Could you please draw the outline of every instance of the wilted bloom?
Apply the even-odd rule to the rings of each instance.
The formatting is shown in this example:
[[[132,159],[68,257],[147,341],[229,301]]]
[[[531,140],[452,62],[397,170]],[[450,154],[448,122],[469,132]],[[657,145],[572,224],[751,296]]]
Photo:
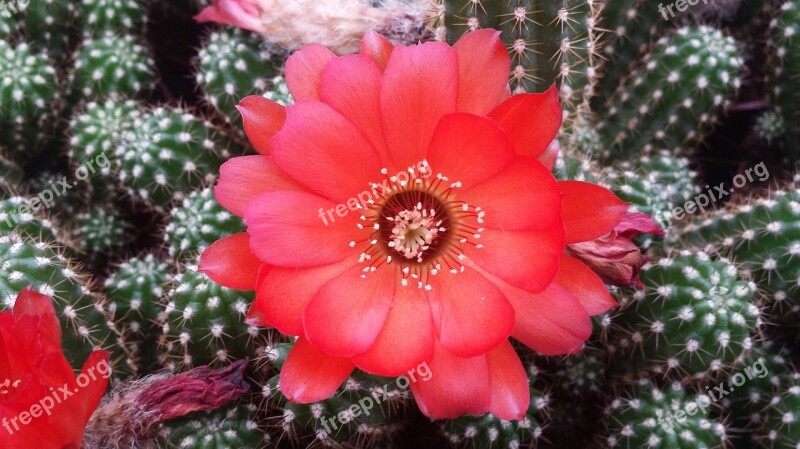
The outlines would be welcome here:
[[[107,387],[110,367],[106,351],[94,351],[85,363],[79,380],[63,354],[61,346],[61,328],[51,299],[28,288],[21,292],[16,300],[13,311],[0,311],[0,440],[2,449],[80,449],[85,426]]]
[[[337,57],[323,46],[311,45],[292,55],[286,65],[286,80],[297,103],[286,108],[260,97],[245,98],[240,105],[246,133],[260,155],[234,158],[223,165],[215,196],[224,207],[245,219],[247,232],[218,241],[204,253],[200,268],[218,283],[231,288],[256,289],[256,299],[249,314],[249,323],[273,327],[299,338],[282,369],[280,385],[284,394],[293,401],[310,402],[328,398],[356,367],[378,375],[398,376],[427,361],[433,378],[410,386],[423,412],[436,418],[491,412],[505,419],[520,419],[530,401],[525,369],[508,341],[509,335],[545,355],[577,352],[591,333],[590,315],[601,313],[615,304],[602,281],[587,266],[564,253],[567,244],[594,240],[612,231],[629,207],[607,189],[582,182],[557,182],[550,172],[562,115],[555,87],[542,94],[510,95],[507,84],[511,61],[495,30],[481,30],[468,34],[452,47],[440,42],[396,47],[374,32],[364,36],[360,54]]]

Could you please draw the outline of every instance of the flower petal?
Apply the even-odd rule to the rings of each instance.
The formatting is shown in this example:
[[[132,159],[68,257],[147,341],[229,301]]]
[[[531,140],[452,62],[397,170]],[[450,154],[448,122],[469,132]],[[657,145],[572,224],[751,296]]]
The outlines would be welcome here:
[[[555,139],[562,122],[562,109],[559,102],[557,87],[553,85],[549,90],[543,93],[525,93],[512,96],[489,113],[489,117],[497,121],[508,134],[514,143],[517,154],[536,158],[546,151],[551,142]]]
[[[435,129],[442,116],[455,111],[457,92],[457,83],[453,82],[457,77],[457,59],[454,50],[448,44],[433,42],[408,47],[398,46],[394,48],[383,76],[381,91],[381,112],[387,144],[397,168],[402,169],[409,166],[413,166],[424,160]]]
[[[482,115],[487,113],[500,103],[508,84],[511,63],[509,54],[499,37],[501,32],[491,29],[482,29],[467,34],[457,41],[453,47],[456,51],[458,62],[458,89],[457,110]]]
[[[567,255],[563,255],[561,259],[561,265],[558,273],[556,277],[556,282],[569,291],[579,300],[584,308],[590,316],[594,316],[599,315],[618,305],[614,299],[610,294],[607,287],[599,277],[588,267],[578,260]]]
[[[365,35],[360,43],[360,54],[367,56],[372,59],[381,70],[385,70],[394,47],[390,41],[380,34],[370,29]]]
[[[251,0],[214,0],[213,4],[205,8],[197,15],[193,18],[200,23],[213,22],[225,25],[234,25],[249,30],[259,32],[264,31],[264,27],[260,20],[260,13],[256,4]]]
[[[287,119],[283,128],[272,138],[273,158],[278,167],[309,190],[341,204],[361,192],[374,180],[380,176],[381,165],[377,152],[359,131],[346,118],[326,104],[316,101],[302,101],[287,108]]]
[[[300,403],[310,403],[319,401],[329,398],[347,378],[355,367],[350,360],[345,358],[333,357],[314,347],[305,338],[300,337],[290,351],[280,375],[280,390],[291,402]]]
[[[489,272],[498,276],[512,285],[535,294],[545,289],[554,279],[559,269],[559,262],[565,248],[563,227],[558,225],[553,228],[539,231],[501,231],[486,227],[481,234],[480,242],[483,248],[467,247],[464,253],[478,265]]]
[[[506,341],[486,354],[489,369],[491,396],[490,412],[501,419],[510,421],[523,419],[530,405],[530,393],[526,371],[513,347],[510,342]]]
[[[445,271],[429,278],[432,289],[426,293],[433,313],[434,328],[438,338],[444,348],[460,357],[470,357],[485,353],[507,338],[514,328],[514,310],[500,290],[483,276],[471,268],[467,268],[457,274]]]
[[[311,44],[292,54],[287,60],[285,66],[285,76],[288,87],[294,99],[298,101],[309,99],[319,100],[318,92],[322,71],[327,63],[337,56],[329,49],[319,44]]]
[[[283,106],[268,99],[258,96],[248,96],[240,101],[236,107],[242,116],[244,131],[256,151],[263,155],[268,156],[271,152],[270,140],[282,127],[286,118],[286,112]]]
[[[250,248],[250,237],[248,233],[235,234],[219,240],[210,246],[203,252],[198,269],[205,274],[216,283],[224,287],[236,290],[254,290],[255,288],[259,269],[262,263],[253,253]]]
[[[288,190],[303,190],[300,186],[279,169],[270,158],[259,156],[244,156],[230,159],[220,166],[220,176],[215,191],[215,196],[218,202],[229,211],[240,217],[244,216],[244,207],[255,197],[260,194],[273,191]]]
[[[71,401],[74,407],[73,410],[84,425],[88,422],[91,416],[99,404],[109,385],[110,371],[110,354],[105,351],[99,350],[91,353],[89,357],[85,362],[82,368],[82,374],[85,378],[90,380],[87,386],[80,388]],[[104,372],[108,374],[103,375]]]
[[[295,336],[303,335],[303,313],[307,305],[322,287],[326,283],[341,274],[353,265],[358,263],[356,259],[350,260],[346,259],[338,263],[303,269],[278,267],[263,265],[259,273],[255,300],[252,305],[246,320],[248,324],[274,327],[284,334]]]
[[[30,286],[23,289],[17,297],[14,307],[13,314],[18,324],[23,317],[34,317],[38,319],[38,323],[37,327],[34,331],[37,337],[43,337],[47,339],[47,343],[60,350],[62,333],[61,330],[61,325],[55,311],[55,308],[52,299],[35,291]]]
[[[471,205],[480,207],[485,213],[484,226],[501,230],[550,230],[562,224],[561,209],[561,194],[556,181],[550,172],[539,162],[527,157],[517,157],[514,162],[499,173],[486,181],[463,191],[457,192],[457,198]],[[431,165],[432,169],[437,170],[435,166]]]
[[[433,354],[434,335],[431,311],[427,299],[419,288],[397,288],[393,301],[393,306],[375,343],[367,352],[354,358],[354,362],[360,369],[373,374],[384,376],[397,376],[406,374],[414,367],[431,358]]]
[[[305,309],[303,317],[304,334],[312,344],[331,355],[343,357],[351,357],[364,353],[373,346],[384,325],[391,308],[396,286],[395,271],[390,269],[379,269],[374,272],[364,275],[363,266],[359,264],[338,276],[324,285],[311,300]]]
[[[253,252],[259,259],[271,265],[289,267],[306,267],[330,264],[351,256],[355,257],[355,252],[348,247],[348,243],[359,239],[360,234],[356,226],[358,214],[347,209],[337,217],[325,213],[336,209],[336,205],[330,201],[310,193],[297,191],[268,192],[258,196],[245,207],[244,212],[250,238],[250,245]],[[329,222],[332,216],[333,222]]]
[[[621,200],[612,192],[604,187],[582,181],[559,181],[559,188],[563,195],[563,202],[562,215],[566,231],[567,243],[575,243],[593,240],[602,236],[612,231],[625,215],[630,205]]]
[[[378,67],[369,57],[362,55],[347,55],[333,60],[326,65],[323,71],[319,91],[321,100],[333,108],[353,124],[369,141],[381,156],[382,166],[388,166],[391,162],[385,142],[380,113],[380,95],[382,72]]]
[[[505,133],[490,119],[467,113],[453,113],[443,117],[436,128],[428,154],[428,162],[434,172],[443,174],[453,181],[460,181],[467,189],[495,175],[515,159],[513,145]]]
[[[429,364],[429,370],[433,375],[426,381],[413,382],[410,386],[421,411],[432,420],[441,419],[454,419],[466,414],[480,415],[489,412],[491,401],[489,367],[485,354],[470,358],[461,358],[449,352],[440,344],[436,344],[433,358]]]

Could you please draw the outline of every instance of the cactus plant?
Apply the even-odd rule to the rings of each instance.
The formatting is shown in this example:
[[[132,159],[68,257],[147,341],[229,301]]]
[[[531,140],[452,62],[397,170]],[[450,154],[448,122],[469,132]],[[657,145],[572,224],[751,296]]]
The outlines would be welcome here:
[[[258,424],[254,419],[256,411],[254,406],[243,404],[210,411],[196,413],[168,422],[164,432],[166,441],[163,447],[178,449],[226,449],[230,448],[245,449],[261,449],[267,447],[270,440],[270,435],[259,428]]]
[[[107,31],[116,32],[126,32],[130,30],[140,30],[146,19],[144,7],[139,0],[82,0],[77,4],[76,13],[77,26],[82,29],[84,35],[101,35]]]
[[[85,39],[75,58],[75,67],[73,75],[71,100],[74,104],[80,99],[94,99],[107,97],[118,98],[132,98],[141,97],[153,88],[153,62],[146,48],[136,42],[134,37],[124,34],[119,35],[107,31],[101,37]]]
[[[766,423],[758,440],[763,447],[784,447],[795,448],[800,445],[800,409],[800,372],[795,372],[786,376],[784,386],[773,396],[766,414]]]
[[[149,254],[144,257],[132,258],[117,267],[110,277],[104,283],[105,290],[109,303],[110,311],[114,314],[116,322],[120,323],[129,334],[141,336],[151,333],[148,329],[154,329],[160,308],[159,301],[164,294],[163,287],[169,280],[168,266],[153,255]]]
[[[126,224],[119,218],[113,210],[109,213],[108,208],[98,207],[74,217],[74,227],[72,231],[72,236],[77,245],[78,249],[91,253],[109,253],[119,248],[124,244],[125,228]]]
[[[772,92],[773,101],[788,127],[785,142],[788,155],[792,161],[800,159],[800,126],[798,122],[800,115],[800,106],[798,94],[793,84],[800,74],[800,37],[797,36],[800,31],[800,4],[794,0],[790,0],[783,3],[778,14],[770,23],[770,47],[773,52],[770,65],[773,69],[770,81]]]
[[[52,221],[46,218],[34,208],[43,206],[41,201],[31,202],[36,198],[28,198],[15,196],[0,200],[0,235],[6,235],[16,234],[26,240],[39,241],[51,243],[63,242],[64,240],[59,231]]]

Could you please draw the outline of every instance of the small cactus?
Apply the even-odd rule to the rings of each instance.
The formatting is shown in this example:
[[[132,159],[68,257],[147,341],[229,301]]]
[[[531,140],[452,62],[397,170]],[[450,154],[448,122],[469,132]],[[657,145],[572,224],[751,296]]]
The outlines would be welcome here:
[[[145,11],[140,0],[80,0],[77,5],[76,12],[76,23],[83,31],[84,35],[101,35],[107,32],[124,32],[141,29],[146,20]]]
[[[269,434],[260,429],[255,417],[257,413],[255,407],[245,404],[215,410],[196,413],[168,422],[163,432],[166,441],[163,447],[167,449],[265,449],[271,441]]]
[[[107,97],[118,98],[137,98],[154,88],[153,78],[154,64],[146,48],[137,43],[135,38],[127,34],[118,35],[108,31],[100,37],[85,39],[75,58],[75,69],[73,74],[71,99],[74,104],[79,99],[95,99]]]
[[[8,236],[14,233],[26,240],[31,241],[39,241],[51,243],[63,242],[63,237],[58,229],[51,220],[42,217],[45,215],[33,209],[32,204],[41,206],[41,202],[35,203],[30,202],[33,198],[14,196],[0,200],[0,235]]]
[[[113,209],[98,207],[74,217],[74,227],[72,231],[72,236],[79,249],[86,252],[108,254],[118,249],[124,244],[125,228],[126,224],[116,214]]]
[[[788,0],[783,3],[778,14],[770,23],[770,47],[773,52],[770,65],[773,70],[770,80],[772,91],[773,102],[787,125],[787,133],[785,141],[788,156],[793,161],[800,159],[800,125],[798,121],[800,117],[800,98],[795,87],[796,81],[800,74],[800,3],[796,0]]]

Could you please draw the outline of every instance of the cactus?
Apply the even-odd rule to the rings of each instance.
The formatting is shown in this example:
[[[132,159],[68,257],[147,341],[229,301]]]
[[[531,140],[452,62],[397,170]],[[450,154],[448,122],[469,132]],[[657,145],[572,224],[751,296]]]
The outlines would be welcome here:
[[[109,303],[109,307],[117,322],[124,324],[125,331],[132,335],[140,336],[150,334],[149,329],[154,328],[160,310],[159,301],[163,295],[163,287],[169,280],[168,265],[151,254],[141,258],[132,258],[120,265],[104,283],[105,290]]]
[[[24,174],[19,166],[4,155],[2,150],[0,148],[0,199],[6,194],[14,189],[14,187],[19,186],[22,182]]]
[[[216,178],[215,174],[224,157],[230,156],[230,144],[216,135],[213,125],[179,109],[158,108],[135,119],[128,130],[123,133],[122,141],[115,152],[116,162],[119,167],[119,179],[131,196],[148,202],[158,208],[166,206],[174,199],[181,199],[187,193],[204,184],[210,184]]]
[[[7,236],[15,233],[27,241],[43,242],[52,243],[63,242],[64,240],[56,226],[48,219],[42,217],[34,207],[41,206],[41,202],[35,203],[30,202],[35,198],[29,198],[13,196],[0,201],[0,235]]]
[[[221,111],[226,118],[241,128],[241,118],[235,106],[243,98],[250,95],[262,94],[268,90],[270,74],[275,72],[271,54],[262,47],[263,41],[253,34],[236,29],[212,33],[204,47],[200,49],[197,66],[197,81],[202,90],[206,101]]]
[[[83,31],[84,35],[100,35],[108,31],[113,32],[126,32],[130,30],[140,30],[144,24],[146,19],[144,7],[139,0],[82,0],[77,4],[76,19],[77,24]]]
[[[56,310],[63,328],[63,344],[67,358],[75,368],[79,368],[94,348],[103,348],[113,350],[112,363],[120,367],[134,362],[129,358],[129,351],[122,335],[108,317],[108,310],[104,299],[91,293],[86,284],[85,278],[55,248],[43,243],[25,242],[14,234],[0,236],[0,289],[1,307],[5,309],[12,307],[17,294],[27,286],[31,286],[38,291],[54,299]]]
[[[56,61],[64,62],[71,44],[70,39],[70,30],[73,22],[74,8],[71,2],[65,2],[58,0],[42,0],[37,1],[15,2],[21,7],[22,23],[22,28],[27,39],[30,42],[40,50],[48,52]]]
[[[616,373],[639,375],[643,369],[674,379],[709,376],[730,367],[753,344],[749,333],[755,329],[759,319],[759,309],[749,302],[755,291],[755,284],[738,279],[737,268],[726,259],[712,260],[706,253],[682,251],[678,254],[642,267],[641,280],[646,288],[620,297],[622,307],[618,315],[613,317],[609,351],[614,359],[612,368]]]
[[[290,105],[294,103],[294,101],[289,91],[285,78],[279,75],[271,79],[272,89],[263,94],[264,97],[284,106]]]
[[[596,81],[595,66],[599,60],[597,53],[601,34],[597,28],[599,2],[588,1],[541,2],[529,0],[438,0],[438,21],[446,27],[446,40],[453,42],[468,32],[480,28],[493,28],[502,31],[501,38],[509,50],[512,62],[511,87],[514,92],[541,92],[557,81],[560,87],[562,100],[569,109],[574,110],[592,95],[593,86]]]
[[[129,35],[117,35],[108,31],[102,37],[85,39],[75,58],[75,67],[73,75],[71,100],[75,104],[80,98],[93,99],[108,97],[117,98],[131,98],[142,97],[147,92],[153,89],[153,62],[147,50],[136,42],[135,38]]]
[[[168,422],[165,431],[165,449],[227,449],[231,448],[244,449],[262,449],[267,447],[271,437],[262,430],[254,419],[257,410],[252,406],[243,404],[236,406],[232,406],[216,410],[196,413]]]
[[[770,111],[764,113],[758,117],[755,127],[758,135],[762,138],[770,142],[777,140],[783,137],[786,132],[786,126],[783,117],[777,112]]]
[[[769,45],[773,52],[770,65],[773,69],[770,81],[772,92],[773,102],[787,125],[787,133],[785,141],[787,154],[792,161],[800,159],[800,98],[795,87],[796,80],[800,75],[800,19],[800,4],[795,0],[789,0],[782,4],[779,14],[770,22],[770,41]]]
[[[241,219],[235,216],[226,210],[215,200],[213,191],[210,187],[199,191],[191,193],[179,206],[172,209],[171,214],[171,222],[166,226],[165,239],[169,247],[169,255],[182,260],[187,257],[191,257],[200,253],[207,247],[221,238],[244,231],[245,227]]]
[[[750,203],[718,210],[704,220],[691,223],[683,229],[680,238],[685,244],[726,255],[734,259],[751,273],[755,281],[765,294],[766,305],[773,311],[769,320],[779,322],[788,326],[787,333],[796,335],[796,330],[800,323],[800,301],[795,291],[800,274],[800,248],[798,220],[800,216],[800,189],[776,191],[771,197],[758,199]]]
[[[739,75],[743,61],[733,39],[723,35],[721,31],[706,27],[679,29],[673,36],[661,38],[644,58],[641,65],[622,81],[614,95],[610,98],[606,113],[597,125],[607,150],[606,156],[617,158],[628,156],[635,151],[651,152],[660,149],[676,150],[691,147],[703,138],[715,120],[716,113],[728,104],[728,99],[740,85]]]
[[[711,419],[707,410],[699,406],[706,402],[695,396],[689,395],[678,382],[662,389],[646,381],[640,381],[636,387],[634,394],[617,398],[611,401],[606,412],[606,422],[608,429],[607,446],[613,448],[638,449],[706,449],[721,448],[726,440],[726,429],[724,425]]]
[[[251,355],[255,354],[260,340],[259,328],[244,323],[245,316],[254,297],[253,293],[232,290],[219,286],[198,270],[196,265],[187,265],[182,272],[175,275],[171,285],[167,292],[158,320],[162,328],[162,334],[159,343],[164,352],[161,356],[163,364],[171,369],[184,366],[190,367],[208,364],[219,365]]]
[[[86,252],[108,254],[120,248],[124,243],[125,229],[126,223],[121,220],[116,214],[112,208],[96,207],[90,211],[80,214],[74,218],[75,225],[72,231],[72,236],[79,249]]]
[[[786,376],[785,384],[772,398],[770,407],[766,413],[766,423],[758,440],[763,448],[783,447],[794,448],[800,446],[800,398],[800,372],[795,372]]]

